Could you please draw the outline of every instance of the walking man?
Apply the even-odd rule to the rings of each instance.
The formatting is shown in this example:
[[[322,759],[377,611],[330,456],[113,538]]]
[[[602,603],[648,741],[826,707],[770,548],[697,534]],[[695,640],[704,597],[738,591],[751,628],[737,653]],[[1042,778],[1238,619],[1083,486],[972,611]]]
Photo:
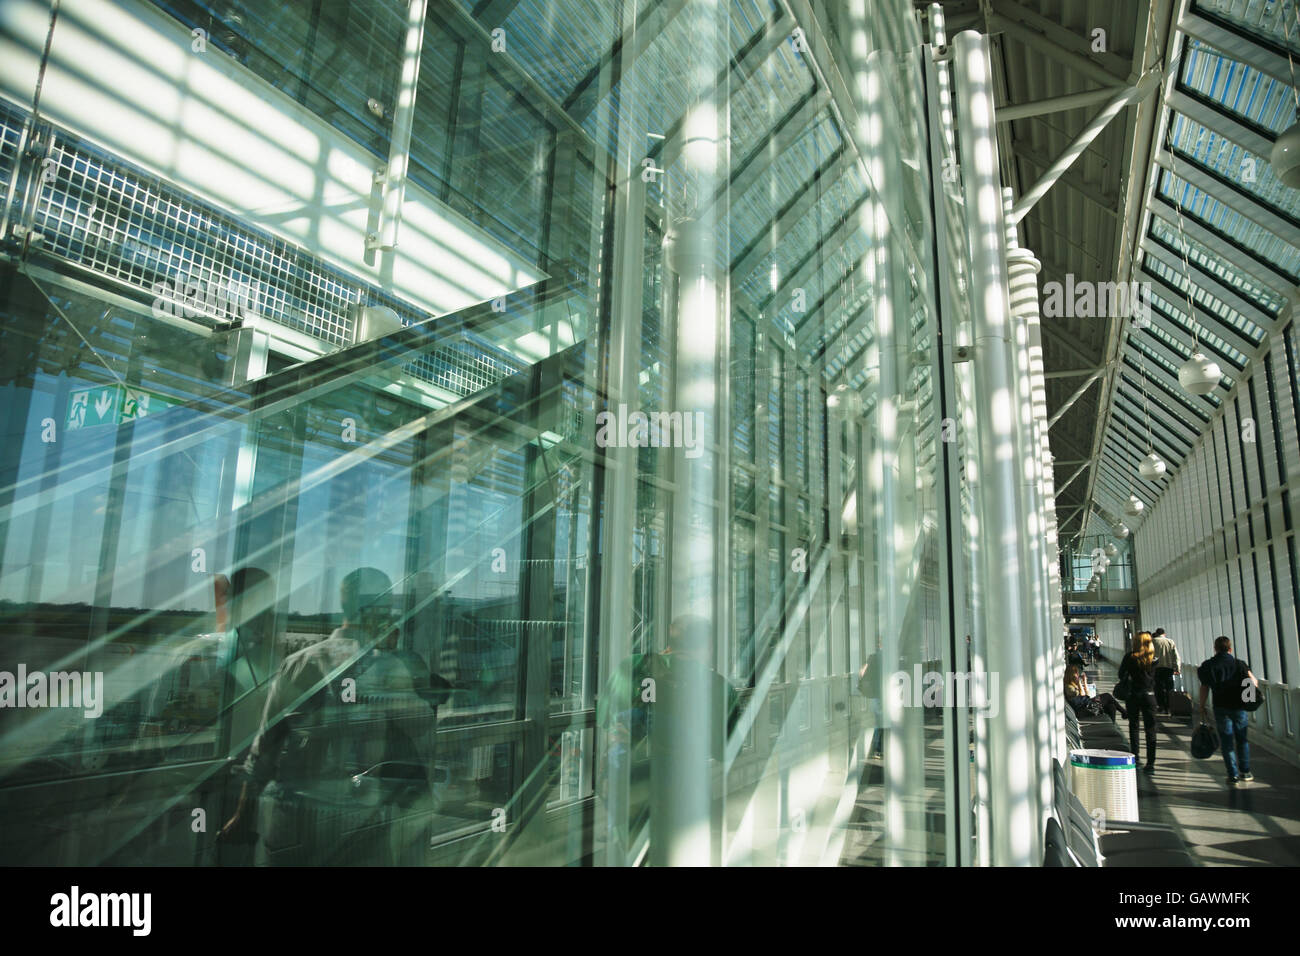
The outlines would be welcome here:
[[[1181,672],[1181,663],[1176,645],[1167,635],[1164,628],[1157,628],[1153,635],[1153,644],[1155,651],[1154,673],[1157,709],[1162,714],[1170,714],[1170,694],[1173,688],[1173,677]]]
[[[1247,700],[1253,700],[1257,692],[1258,682],[1246,662],[1236,659],[1232,654],[1232,644],[1227,636],[1218,636],[1214,643],[1215,655],[1201,664],[1197,671],[1200,684],[1199,707],[1202,720],[1209,719],[1205,704],[1208,692],[1213,691],[1214,714],[1227,774],[1227,785],[1232,788],[1240,782],[1248,782],[1254,779],[1250,769],[1250,755],[1247,737],[1248,715],[1242,705]]]

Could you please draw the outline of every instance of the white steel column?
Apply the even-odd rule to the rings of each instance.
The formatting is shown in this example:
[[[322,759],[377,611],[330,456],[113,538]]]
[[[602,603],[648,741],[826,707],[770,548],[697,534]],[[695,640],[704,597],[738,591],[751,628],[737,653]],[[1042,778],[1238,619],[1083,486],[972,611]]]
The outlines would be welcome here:
[[[613,80],[613,64],[600,72],[600,118],[606,123],[618,123],[617,154],[609,169],[616,183],[612,206],[612,268],[609,276],[603,275],[598,258],[590,264],[590,274],[600,276],[602,300],[608,303],[610,316],[604,351],[607,364],[604,395],[598,397],[596,412],[617,408],[621,402],[636,408],[641,365],[646,188],[640,174],[645,142],[644,133],[633,120],[644,95],[642,84],[628,83],[621,88],[621,108],[616,111],[608,96]],[[603,449],[604,550],[600,570],[599,665],[598,688],[610,688],[616,671],[631,657],[634,625],[633,600],[635,574],[632,542],[636,536],[637,448],[614,446]],[[608,760],[609,770],[597,787],[604,816],[596,818],[605,835],[605,866],[628,866],[634,861],[639,833],[629,831],[631,822],[630,777],[632,756],[630,745],[624,760]],[[594,209],[605,209],[605,177],[595,176],[590,200]],[[591,248],[602,252],[603,219],[592,223]],[[600,381],[599,356],[594,348],[589,359],[587,381]],[[635,40],[635,12],[628,8],[624,13],[626,28]],[[612,746],[598,736],[598,746]]]
[[[1008,633],[1008,620],[1019,622],[1029,596],[1024,586],[1025,547],[1020,535],[1020,474],[1017,444],[1011,321],[1004,247],[1005,227],[998,169],[990,59],[986,39],[971,30],[955,37],[956,97],[972,275],[972,305],[975,334],[974,383],[978,434],[980,566],[989,668],[998,680],[1001,700],[997,716],[989,720],[992,862],[996,865],[1031,865],[1037,862],[1038,833],[1037,790],[1027,688],[1030,675],[1020,634]]]
[[[402,66],[393,114],[388,164],[383,168],[383,195],[379,228],[374,235],[367,238],[367,249],[395,249],[404,200],[415,109],[427,0],[409,0]]]
[[[675,292],[667,318],[676,363],[672,410],[703,420],[694,458],[683,448],[672,448],[673,475],[672,534],[670,547],[671,615],[673,628],[701,620],[714,637],[725,629],[730,559],[727,547],[726,482],[728,441],[726,390],[728,362],[727,274],[717,263],[731,259],[725,246],[727,202],[701,202],[729,177],[727,94],[714,86],[719,69],[727,63],[728,9],[721,3],[693,3],[679,15],[690,19],[691,67],[682,80],[688,105],[668,181],[686,187],[672,199],[674,239],[667,254],[675,274]],[[723,754],[713,752],[715,717],[714,686],[705,667],[682,666],[674,671],[673,687],[657,699],[658,727],[668,726],[652,740],[651,862],[658,866],[704,866],[721,862],[720,830],[714,812],[720,795]]]
[[[1051,671],[1049,621],[1050,590],[1047,569],[1055,557],[1048,554],[1046,518],[1047,504],[1043,486],[1045,473],[1050,471],[1043,458],[1046,423],[1041,338],[1037,342],[1039,305],[1037,275],[1042,266],[1031,251],[1020,246],[1017,226],[1007,219],[1006,232],[1010,306],[1013,319],[1020,416],[1023,501],[1022,528],[1031,565],[1026,581],[1032,595],[1031,618],[1024,636],[1032,669],[1032,708],[1039,791],[1039,827],[1042,832],[1052,811],[1052,709],[1057,697]],[[1009,210],[1013,200],[1012,189],[1003,189],[1004,209]]]

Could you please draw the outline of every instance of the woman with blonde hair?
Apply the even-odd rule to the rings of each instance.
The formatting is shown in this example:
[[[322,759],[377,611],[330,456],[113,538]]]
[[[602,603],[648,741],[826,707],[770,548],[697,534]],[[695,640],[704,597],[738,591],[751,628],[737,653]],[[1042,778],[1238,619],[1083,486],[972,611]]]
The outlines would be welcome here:
[[[1117,714],[1125,718],[1127,714],[1112,695],[1104,693],[1094,695],[1088,683],[1086,672],[1074,664],[1069,664],[1066,669],[1064,684],[1064,697],[1079,717],[1090,716],[1099,716],[1103,713],[1113,721]]]
[[[1137,634],[1134,650],[1125,656],[1120,666],[1115,696],[1124,699],[1128,707],[1130,752],[1138,756],[1138,718],[1141,717],[1145,734],[1147,759],[1144,768],[1147,773],[1154,772],[1156,752],[1155,713],[1155,681],[1154,672],[1155,650],[1152,635],[1147,630]]]

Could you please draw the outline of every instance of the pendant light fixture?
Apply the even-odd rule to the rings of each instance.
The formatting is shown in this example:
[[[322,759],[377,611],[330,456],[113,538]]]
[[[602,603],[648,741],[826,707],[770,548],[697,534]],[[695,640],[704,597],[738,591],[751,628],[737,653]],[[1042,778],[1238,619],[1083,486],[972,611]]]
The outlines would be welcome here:
[[[1221,367],[1198,350],[1179,369],[1179,383],[1188,392],[1195,395],[1206,395],[1213,391],[1218,385],[1222,377]]]
[[[1130,472],[1129,477],[1129,485],[1130,495],[1124,507],[1124,512],[1130,516],[1136,516],[1140,514],[1143,508],[1143,504],[1136,496],[1133,490],[1133,485],[1132,476]],[[1125,425],[1126,438],[1131,446],[1131,433],[1128,426],[1128,422],[1126,417]]]
[[[1139,463],[1139,473],[1145,480],[1153,481],[1165,475],[1167,468],[1166,464],[1153,450]]]
[[[1120,523],[1115,529],[1116,536],[1122,539],[1127,539],[1130,533],[1130,530],[1126,524]]]
[[[1190,393],[1198,396],[1209,394],[1218,386],[1222,378],[1222,371],[1219,365],[1202,353],[1199,341],[1200,326],[1197,320],[1188,253],[1189,244],[1186,235],[1181,202],[1174,201],[1184,272],[1185,289],[1189,322],[1193,338],[1192,355],[1179,367],[1178,378],[1180,386]],[[1181,180],[1172,143],[1168,151],[1170,159],[1170,173]]]
[[[1295,122],[1277,137],[1270,153],[1270,164],[1279,180],[1285,185],[1291,188],[1300,188],[1300,88],[1297,88],[1294,63],[1291,48],[1290,17],[1283,17],[1286,39],[1287,52],[1291,75],[1293,96],[1296,108]],[[1293,13],[1300,18],[1300,5],[1293,4]]]
[[[1104,549],[1104,551],[1107,557],[1112,559],[1118,556],[1119,550],[1114,543],[1107,543]]]
[[[1155,451],[1150,417],[1148,397],[1146,390],[1147,373],[1145,366],[1145,352],[1139,349],[1139,357],[1141,368],[1142,379],[1143,409],[1148,439],[1147,443],[1148,453],[1140,462],[1138,468],[1140,476],[1147,481],[1155,481],[1166,473],[1167,467],[1165,463]]]

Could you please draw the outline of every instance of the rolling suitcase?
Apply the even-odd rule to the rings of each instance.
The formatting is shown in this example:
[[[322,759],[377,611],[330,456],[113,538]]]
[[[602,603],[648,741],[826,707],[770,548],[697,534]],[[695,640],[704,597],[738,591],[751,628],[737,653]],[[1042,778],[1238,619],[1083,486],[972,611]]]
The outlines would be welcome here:
[[[1192,702],[1190,696],[1185,692],[1183,679],[1181,674],[1174,676],[1174,685],[1169,696],[1169,708],[1171,716],[1180,717],[1190,717],[1192,713]]]

